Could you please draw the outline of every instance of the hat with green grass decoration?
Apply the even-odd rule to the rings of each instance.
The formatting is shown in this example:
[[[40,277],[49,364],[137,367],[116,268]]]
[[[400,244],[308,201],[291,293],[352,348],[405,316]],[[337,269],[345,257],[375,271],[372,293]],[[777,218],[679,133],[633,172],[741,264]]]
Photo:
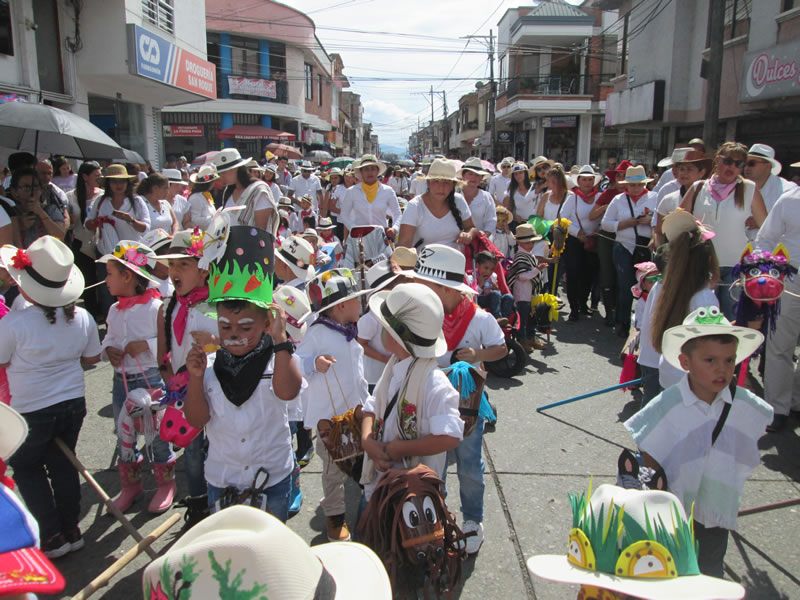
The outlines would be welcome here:
[[[669,492],[626,489],[612,485],[600,485],[594,493],[590,490],[584,494],[569,494],[573,517],[565,555],[535,555],[526,561],[528,568],[534,575],[550,580],[598,588],[647,600],[733,600],[743,598],[746,590],[737,583],[699,574],[692,517],[688,518],[678,498]]]
[[[251,226],[234,225],[230,227],[223,252],[208,267],[209,304],[230,300],[245,300],[263,308],[268,308],[272,301],[274,261],[273,236],[264,230]]]

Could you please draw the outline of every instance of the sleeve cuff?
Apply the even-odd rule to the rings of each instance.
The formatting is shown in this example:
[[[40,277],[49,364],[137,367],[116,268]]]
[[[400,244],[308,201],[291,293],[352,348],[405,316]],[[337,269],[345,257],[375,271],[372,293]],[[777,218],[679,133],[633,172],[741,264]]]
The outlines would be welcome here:
[[[430,418],[430,435],[445,435],[453,437],[459,440],[463,439],[464,423],[460,417],[453,415],[438,415]]]

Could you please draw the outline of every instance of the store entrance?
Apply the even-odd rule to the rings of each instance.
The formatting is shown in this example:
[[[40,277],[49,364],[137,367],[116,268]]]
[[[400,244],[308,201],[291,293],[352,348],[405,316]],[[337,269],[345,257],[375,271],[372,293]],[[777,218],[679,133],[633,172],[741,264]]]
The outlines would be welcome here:
[[[573,116],[553,117],[549,118],[552,126],[548,127],[545,124],[544,146],[544,155],[549,159],[562,164],[567,170],[576,163],[577,157],[577,140],[578,136],[577,117]],[[563,119],[563,122],[556,122],[555,119]],[[544,125],[547,118],[542,118]]]

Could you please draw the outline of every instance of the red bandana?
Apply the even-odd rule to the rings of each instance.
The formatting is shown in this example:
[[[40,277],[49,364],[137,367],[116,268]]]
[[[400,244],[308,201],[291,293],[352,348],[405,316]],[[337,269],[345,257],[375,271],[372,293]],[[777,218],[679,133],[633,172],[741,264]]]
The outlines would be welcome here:
[[[160,292],[155,288],[149,288],[144,294],[127,297],[119,297],[116,308],[119,310],[126,310],[136,305],[149,303],[148,302],[153,299],[157,299],[161,297]]]
[[[646,194],[648,193],[648,190],[645,188],[640,194],[636,195],[635,196],[629,193],[627,194],[630,199],[634,202],[636,202]]]
[[[173,323],[173,328],[178,344],[182,344],[186,326],[187,325],[189,308],[207,299],[209,294],[209,290],[207,286],[195,288],[184,296],[177,295],[176,298],[180,306]]]
[[[445,338],[447,343],[448,351],[452,351],[456,349],[463,338],[468,326],[476,312],[477,306],[465,295],[461,302],[453,312],[444,315],[443,330]]]
[[[597,193],[597,189],[593,188],[589,193],[584,195],[577,186],[573,191],[577,196],[585,200],[593,199]]]

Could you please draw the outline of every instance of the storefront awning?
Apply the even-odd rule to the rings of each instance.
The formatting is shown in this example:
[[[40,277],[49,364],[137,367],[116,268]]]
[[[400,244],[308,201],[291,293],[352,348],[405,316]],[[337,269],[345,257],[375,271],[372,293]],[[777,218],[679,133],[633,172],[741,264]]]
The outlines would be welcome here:
[[[218,139],[237,139],[241,140],[264,139],[283,141],[296,141],[296,136],[290,133],[277,130],[261,126],[247,125],[236,125],[220,131],[218,134]]]

